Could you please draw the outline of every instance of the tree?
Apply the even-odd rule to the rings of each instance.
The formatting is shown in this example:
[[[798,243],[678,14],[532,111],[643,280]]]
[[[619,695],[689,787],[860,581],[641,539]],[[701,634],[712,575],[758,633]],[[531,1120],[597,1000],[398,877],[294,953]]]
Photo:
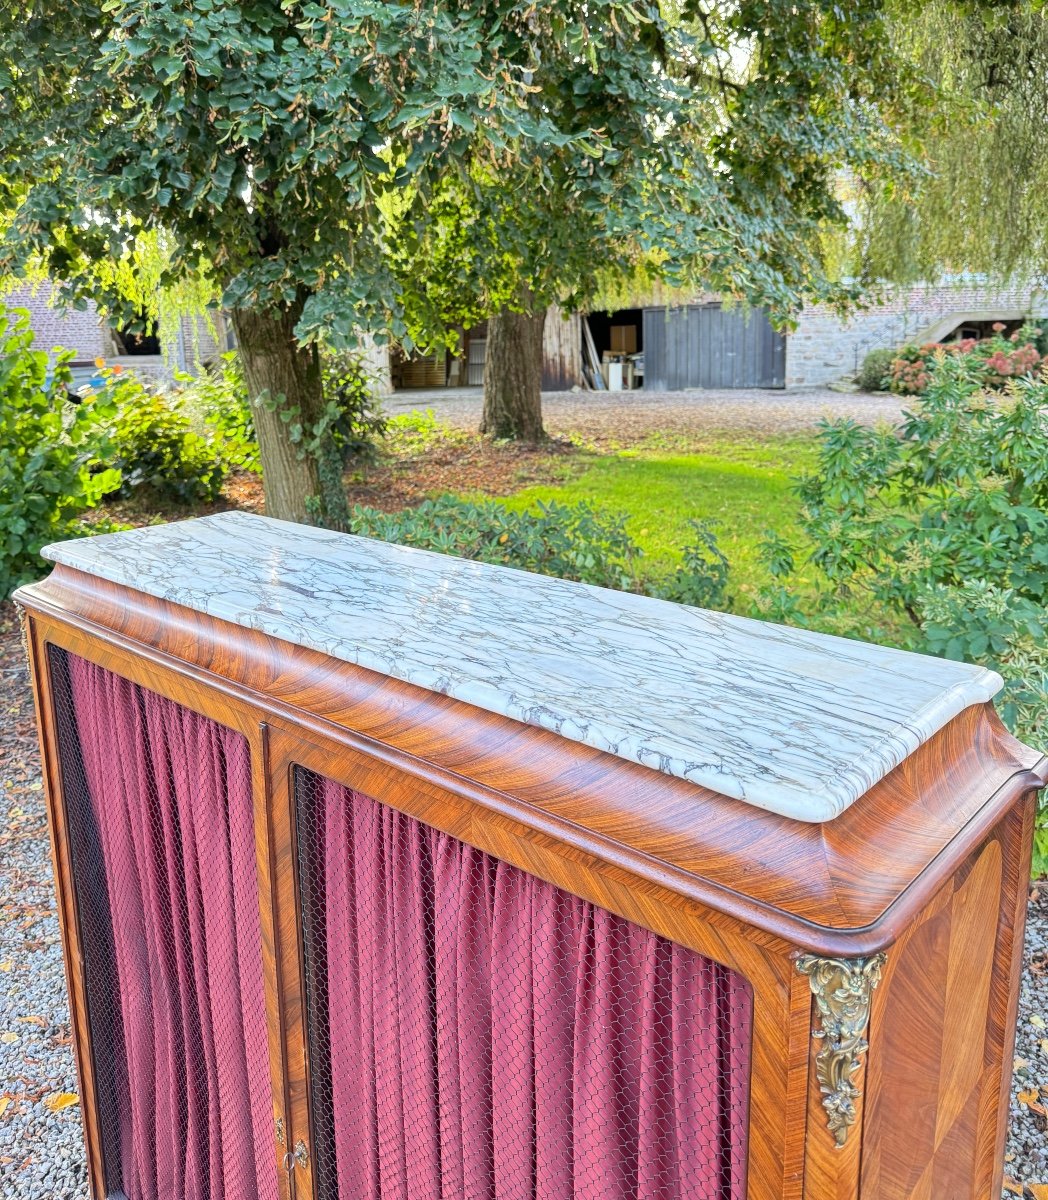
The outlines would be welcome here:
[[[1043,274],[1048,266],[1048,13],[1038,0],[1007,0],[970,5],[945,0],[926,4],[889,6],[886,31],[900,66],[924,78],[939,100],[935,106],[915,105],[899,125],[918,157],[921,169],[889,189],[868,188],[860,175],[856,195],[861,219],[852,226],[850,267],[871,282],[907,283],[940,278],[944,272],[977,271],[997,280]]]
[[[346,509],[317,360],[317,340],[347,341],[362,327],[404,336],[417,285],[390,268],[389,214],[424,231],[435,186],[451,172],[466,180],[485,233],[474,266],[484,272],[490,312],[538,312],[552,291],[579,302],[588,286],[576,263],[591,258],[595,246],[659,251],[665,271],[786,311],[805,295],[847,300],[823,270],[815,239],[825,222],[843,218],[832,184],[837,166],[894,171],[904,162],[890,130],[878,3],[683,3],[664,12],[644,0],[435,0],[427,6],[359,0],[33,0],[0,10],[0,268],[14,273],[35,264],[65,283],[72,303],[94,298],[125,323],[136,315],[108,262],[124,263],[146,236],[163,246],[162,288],[203,279],[233,314],[248,384],[258,403],[257,429],[270,514],[339,525]],[[567,244],[576,237],[567,268],[539,257],[546,244]],[[555,232],[548,239],[531,236],[543,222]],[[733,67],[742,48],[748,52],[744,72]],[[521,177],[537,187],[518,194]]]
[[[539,387],[541,328],[547,305],[583,308],[624,277],[728,294],[788,318],[806,299],[829,301],[844,309],[859,297],[858,289],[842,282],[825,250],[827,229],[848,225],[840,189],[841,172],[861,173],[872,187],[905,176],[911,164],[894,131],[911,83],[889,56],[880,4],[763,3],[701,4],[665,5],[660,18],[620,31],[605,29],[600,70],[581,69],[568,44],[547,47],[531,78],[531,102],[564,130],[600,129],[607,136],[599,159],[580,158],[571,144],[520,148],[492,170],[467,167],[421,226],[399,237],[399,277],[414,282],[423,306],[407,320],[415,340],[441,337],[449,328],[486,317],[489,323],[483,428],[499,435],[534,439],[542,434]]]
[[[34,266],[63,281],[71,303],[97,299],[118,320],[136,315],[112,263],[126,263],[145,237],[157,238],[165,253],[158,285],[169,289],[190,278],[209,283],[233,316],[248,385],[259,402],[256,422],[270,514],[339,525],[346,505],[326,430],[334,417],[324,399],[317,359],[317,340],[345,341],[369,325],[400,333],[398,284],[389,270],[381,206],[392,194],[410,195],[407,214],[422,214],[434,181],[458,159],[506,152],[508,147],[574,143],[577,154],[600,154],[600,137],[585,129],[567,138],[530,99],[528,73],[549,43],[567,45],[589,62],[590,28],[634,20],[630,0],[534,4],[529,0],[476,0],[415,6],[346,0],[32,0],[0,10],[0,185],[0,269],[15,273]]]

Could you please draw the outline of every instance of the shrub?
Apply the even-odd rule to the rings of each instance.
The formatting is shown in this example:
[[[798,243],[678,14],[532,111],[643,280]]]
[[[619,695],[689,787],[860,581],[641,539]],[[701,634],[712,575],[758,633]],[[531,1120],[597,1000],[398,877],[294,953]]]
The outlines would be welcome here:
[[[325,354],[322,364],[324,394],[328,407],[333,408],[329,429],[339,450],[344,465],[370,466],[377,458],[377,442],[386,432],[387,422],[361,359],[351,353]]]
[[[1027,378],[1013,381],[1003,397],[985,392],[981,368],[961,355],[941,359],[925,396],[897,429],[870,429],[849,420],[822,424],[817,470],[799,482],[803,527],[815,547],[811,558],[837,585],[868,589],[879,599],[902,610],[919,626],[918,598],[926,589],[940,585],[955,587],[976,579],[988,581],[1042,605],[1048,600],[1048,428],[1043,418],[1048,402],[1048,382]]]
[[[890,384],[893,364],[897,356],[897,351],[890,349],[875,349],[866,354],[856,377],[856,382],[861,391],[874,392],[886,390]]]
[[[693,538],[682,549],[682,562],[669,582],[658,591],[663,598],[680,603],[707,608],[722,608],[725,604],[729,573],[729,561],[719,546],[715,531],[716,522],[705,520],[690,520],[689,525],[693,532]]]
[[[1048,748],[1048,609],[1007,589],[984,582],[976,582],[961,587],[929,589],[920,599],[919,608],[927,649],[950,659],[989,661],[1002,673],[1005,686],[996,704],[1001,717],[1019,738],[1037,747]],[[1035,841],[1034,875],[1048,873],[1048,804],[1042,810]]]
[[[1047,747],[1044,633],[1048,592],[1048,378],[1013,377],[1002,394],[987,390],[985,363],[972,354],[941,355],[932,365],[927,391],[897,429],[870,429],[849,421],[822,424],[817,469],[799,482],[803,529],[814,548],[807,557],[840,593],[868,592],[911,620],[915,644],[931,652],[973,660],[1000,670],[1009,682],[1001,713],[1011,726],[1040,747]],[[1044,819],[1040,836],[1048,854],[1048,819]]]
[[[1008,337],[1004,336],[1005,325],[994,324],[992,337],[979,340],[969,338],[953,343],[929,343],[922,346],[905,346],[892,362],[890,370],[890,386],[892,391],[906,395],[921,395],[929,384],[934,363],[945,356],[964,356],[978,373],[984,386],[999,390],[1011,379],[1031,374],[1043,359],[1036,344],[1042,333],[1041,329],[1025,326]]]
[[[539,502],[536,509],[517,513],[492,500],[472,502],[452,496],[443,496],[394,515],[361,506],[353,508],[350,531],[392,542],[614,588],[631,588],[634,584],[634,565],[641,552],[624,529],[625,518],[597,512],[585,503],[572,506]]]
[[[78,404],[67,403],[71,375],[67,366],[72,352],[60,352],[51,371],[47,353],[34,349],[28,311],[0,309],[0,598],[41,573],[40,548],[47,543],[80,534],[77,517],[97,503],[104,492],[119,484],[119,472],[111,468],[92,475],[89,467],[96,456],[107,457],[103,425],[112,412],[106,397],[88,397]]]
[[[176,374],[176,381],[180,385],[178,404],[196,427],[196,431],[214,444],[227,468],[260,473],[260,467],[253,415],[237,352],[232,351],[222,355],[216,370],[203,371],[198,375]]]
[[[114,369],[106,371],[106,393],[116,411],[111,431],[113,453],[111,463],[121,471],[119,494],[125,497],[144,496],[154,502],[182,505],[211,502],[219,497],[225,470],[221,453],[193,430],[188,416],[177,407],[177,399],[162,397],[137,376]]]

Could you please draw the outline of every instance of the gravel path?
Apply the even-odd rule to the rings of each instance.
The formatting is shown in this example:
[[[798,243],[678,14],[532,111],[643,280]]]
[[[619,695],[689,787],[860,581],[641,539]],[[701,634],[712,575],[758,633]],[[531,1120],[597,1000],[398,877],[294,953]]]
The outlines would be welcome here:
[[[793,392],[754,389],[669,392],[552,392],[543,394],[543,415],[548,433],[577,434],[600,441],[629,431],[630,437],[651,433],[691,435],[725,432],[768,436],[808,431],[826,416],[849,417],[864,423],[895,422],[904,406],[902,398],[886,394],[842,393],[823,389]],[[432,409],[437,417],[454,426],[472,429],[478,427],[483,397],[480,388],[408,390],[383,399],[383,407],[390,413]]]
[[[77,1089],[69,1029],[63,961],[53,885],[38,750],[25,663],[11,604],[0,606],[0,1090],[0,1197],[22,1200],[88,1200],[79,1104],[68,1102]]]
[[[10,604],[0,607],[0,1089],[0,1197],[9,1200],[88,1200],[78,1105],[58,1106],[77,1090],[69,1033],[62,956],[56,917],[37,746],[21,648]],[[1048,1192],[1025,1189],[1023,1185],[1048,1185],[1048,1122],[1032,1106],[1048,1096],[1048,886],[1032,893],[1022,992],[1006,1173],[1010,1186],[1004,1196],[1041,1200]]]

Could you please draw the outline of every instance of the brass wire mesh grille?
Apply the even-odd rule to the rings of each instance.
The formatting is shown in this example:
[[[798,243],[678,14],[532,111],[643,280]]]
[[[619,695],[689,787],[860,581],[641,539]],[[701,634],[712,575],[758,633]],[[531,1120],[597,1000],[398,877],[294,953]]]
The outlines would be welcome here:
[[[294,772],[298,882],[303,925],[314,1179],[321,1200],[744,1200],[752,997],[745,979],[724,967],[300,766]]]
[[[272,1123],[249,749],[243,736],[53,645],[49,652],[64,806],[67,820],[107,1195],[135,1200],[277,1200],[277,1169],[272,1144]]]

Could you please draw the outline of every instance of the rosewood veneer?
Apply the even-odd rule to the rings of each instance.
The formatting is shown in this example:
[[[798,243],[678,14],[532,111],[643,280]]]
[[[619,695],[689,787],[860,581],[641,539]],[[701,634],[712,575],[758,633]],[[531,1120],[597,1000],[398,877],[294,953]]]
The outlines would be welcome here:
[[[37,705],[93,1195],[140,1200],[848,1200],[989,1200],[999,1194],[1036,792],[1046,782],[1046,760],[1008,735],[991,706],[1000,679],[977,668],[236,513],[50,546],[51,577],[18,592]]]

